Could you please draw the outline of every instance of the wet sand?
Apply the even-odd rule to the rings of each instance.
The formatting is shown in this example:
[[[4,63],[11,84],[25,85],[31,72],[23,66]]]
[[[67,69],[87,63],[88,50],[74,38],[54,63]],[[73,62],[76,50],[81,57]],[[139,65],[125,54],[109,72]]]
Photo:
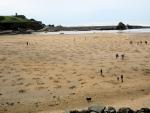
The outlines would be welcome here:
[[[118,107],[123,106],[129,106],[135,109],[143,107],[150,107],[150,37],[150,33],[92,33],[94,34],[58,35],[24,35],[4,36],[0,36],[0,113],[44,113],[86,107],[92,104],[99,104],[110,105]],[[116,78],[122,75],[124,76],[124,81],[123,84],[119,78],[118,82]],[[87,97],[91,97],[92,100],[89,104],[86,99]],[[123,53],[125,56],[124,60],[120,59]],[[102,76],[100,72],[101,68],[104,71]],[[143,42],[146,40],[149,41],[147,45]],[[119,55],[118,59],[115,58],[117,52]],[[136,43],[142,40],[142,44],[138,44]],[[132,39],[133,44],[129,44]]]

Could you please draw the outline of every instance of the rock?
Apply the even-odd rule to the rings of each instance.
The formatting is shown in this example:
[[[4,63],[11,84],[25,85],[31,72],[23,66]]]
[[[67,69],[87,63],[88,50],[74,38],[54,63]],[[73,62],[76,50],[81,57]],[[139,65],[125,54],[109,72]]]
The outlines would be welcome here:
[[[142,108],[139,110],[135,112],[137,113],[150,113],[150,109],[148,108]]]
[[[76,110],[68,112],[71,113],[91,113],[91,112],[87,110],[77,111],[79,110]]]
[[[150,109],[148,108],[141,108],[140,112],[141,111],[145,113],[150,113]]]
[[[136,112],[131,109],[132,108],[126,107],[124,107],[120,108],[117,112],[116,109],[113,107],[109,107],[111,106],[107,107],[98,105],[95,105],[88,107],[88,109],[80,111],[81,110],[74,110],[70,111],[70,110],[66,112],[63,113],[150,113],[150,109],[148,108],[141,108],[141,109],[136,111]]]
[[[124,108],[120,108],[117,113],[133,113],[135,112],[131,109],[127,107],[122,107]]]
[[[70,113],[70,110],[66,110],[61,113]]]
[[[108,107],[104,110],[105,112],[106,113],[116,113],[116,109],[113,107]]]
[[[70,113],[79,113],[79,111],[75,110],[74,111],[70,111]]]
[[[88,107],[88,111],[89,109],[90,113],[93,112],[100,113],[104,113],[104,111],[106,107],[105,106],[95,105],[93,106]]]
[[[89,112],[92,113],[98,113],[94,111],[91,111],[93,112]]]
[[[125,24],[121,22],[120,22],[117,27],[116,29],[119,30],[126,30],[127,28]]]

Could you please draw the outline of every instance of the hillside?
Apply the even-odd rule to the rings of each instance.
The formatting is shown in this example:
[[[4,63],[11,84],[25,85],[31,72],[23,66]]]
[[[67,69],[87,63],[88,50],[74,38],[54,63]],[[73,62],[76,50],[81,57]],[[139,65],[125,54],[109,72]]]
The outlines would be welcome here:
[[[35,19],[29,19],[27,18],[23,15],[16,15],[14,16],[0,16],[0,29],[1,31],[6,30],[12,30],[16,31],[21,30],[30,30],[28,29],[33,30],[37,30],[41,29],[46,25],[42,24],[42,22],[34,20]]]
[[[5,23],[18,22],[18,23],[21,22],[30,22],[30,20],[28,19],[25,18],[27,17],[21,16],[23,17],[19,16],[21,17],[17,16],[19,17],[15,16],[0,16],[0,23]]]

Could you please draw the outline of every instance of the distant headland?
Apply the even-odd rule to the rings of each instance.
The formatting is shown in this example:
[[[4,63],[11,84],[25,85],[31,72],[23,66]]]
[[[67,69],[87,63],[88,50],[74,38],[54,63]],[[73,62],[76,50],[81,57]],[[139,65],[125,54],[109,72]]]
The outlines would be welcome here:
[[[60,26],[62,25],[58,26],[52,25],[45,26],[43,29],[39,30],[43,32],[45,31],[46,32],[50,32],[65,31],[84,31],[99,30],[120,30],[135,29],[150,28],[150,26],[146,26],[132,25],[128,25],[130,24],[125,25],[123,22],[119,22],[118,25],[110,26],[81,26],[73,27],[75,26],[71,27]]]
[[[0,16],[0,34],[5,34],[9,33],[12,34],[10,33],[15,34],[22,34],[31,33],[33,31],[37,31],[45,27],[45,23],[44,25],[41,21],[37,21],[34,19],[29,19],[25,16],[23,15],[19,15],[16,13],[15,15],[9,16]]]
[[[69,27],[61,26],[50,25],[46,25],[41,22],[34,19],[29,19],[25,16],[23,15],[19,15],[16,13],[15,15],[9,16],[0,16],[0,34],[28,34],[34,32],[49,32],[66,31],[83,31],[100,30],[120,30],[133,29],[150,28],[150,26],[146,26],[130,25],[126,25],[122,22],[119,22],[119,24],[115,26],[85,26]]]

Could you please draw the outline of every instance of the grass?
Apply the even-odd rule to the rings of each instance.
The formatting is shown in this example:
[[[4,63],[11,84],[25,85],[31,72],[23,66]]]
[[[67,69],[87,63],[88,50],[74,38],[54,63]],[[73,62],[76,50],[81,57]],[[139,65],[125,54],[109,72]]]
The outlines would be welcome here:
[[[0,16],[0,23],[16,23],[14,22],[19,23],[33,22],[30,20],[25,18],[13,16]]]
[[[0,29],[3,30],[13,30],[15,31],[19,29],[17,28],[23,29],[27,29],[38,30],[43,28],[44,27],[44,23],[43,25],[42,22],[34,20],[35,19],[29,19],[27,18],[23,15],[18,15],[16,16],[0,16]]]

